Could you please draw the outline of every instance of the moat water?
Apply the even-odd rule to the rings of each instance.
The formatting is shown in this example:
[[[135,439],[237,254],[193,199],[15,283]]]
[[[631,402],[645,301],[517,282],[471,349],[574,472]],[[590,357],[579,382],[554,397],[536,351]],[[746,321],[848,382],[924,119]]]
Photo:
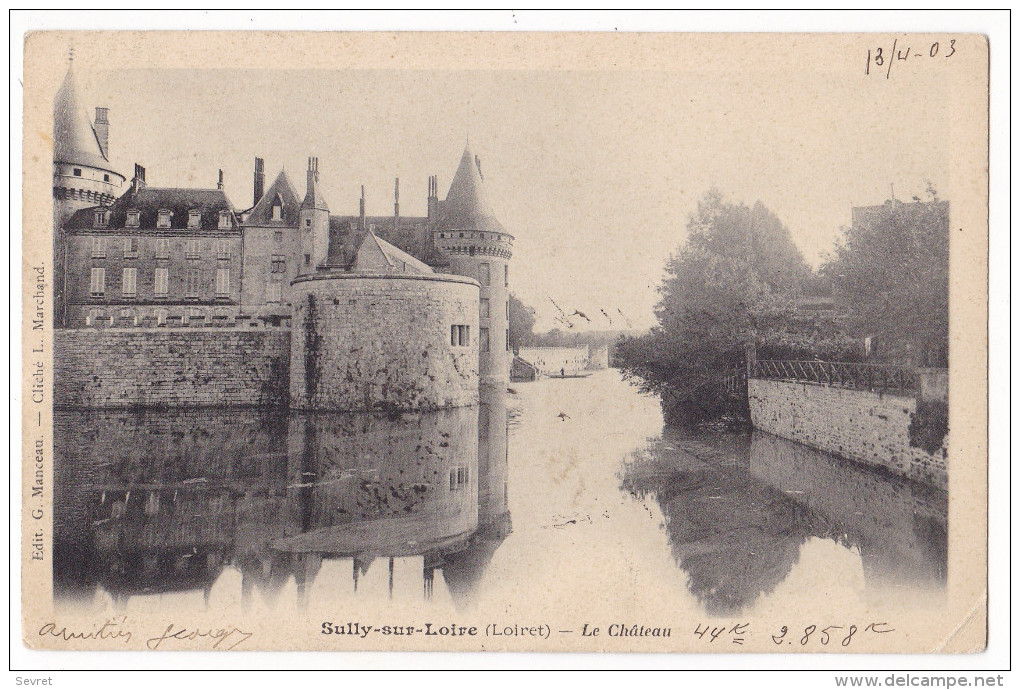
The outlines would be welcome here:
[[[302,415],[232,410],[169,412],[57,412],[55,423],[55,591],[60,605],[95,612],[209,609],[270,616],[311,609],[350,616],[362,611],[490,612],[548,617],[564,601],[586,601],[603,617],[688,613],[694,616],[736,616],[795,610],[823,595],[847,615],[888,605],[925,610],[944,600],[947,575],[947,494],[761,433],[693,432],[665,427],[658,402],[608,370],[586,378],[514,383],[509,392],[486,393],[479,407],[391,418],[351,415]]]

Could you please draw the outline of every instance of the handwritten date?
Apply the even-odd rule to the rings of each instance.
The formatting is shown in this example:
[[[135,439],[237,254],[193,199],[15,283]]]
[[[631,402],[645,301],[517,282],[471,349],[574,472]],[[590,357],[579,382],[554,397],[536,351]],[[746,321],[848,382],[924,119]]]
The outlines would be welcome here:
[[[956,53],[956,38],[950,38],[947,43],[936,41],[920,46],[901,45],[898,38],[894,40],[891,47],[883,46],[868,49],[866,62],[865,75],[878,74],[884,74],[885,78],[889,79],[894,64],[911,61],[915,62],[922,61],[932,62],[937,59],[951,59]]]

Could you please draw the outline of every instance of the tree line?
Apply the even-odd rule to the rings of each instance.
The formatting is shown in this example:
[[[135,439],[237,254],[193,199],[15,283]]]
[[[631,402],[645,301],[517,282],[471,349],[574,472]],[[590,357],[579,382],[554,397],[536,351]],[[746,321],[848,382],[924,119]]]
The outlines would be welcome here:
[[[671,421],[702,421],[721,417],[746,418],[746,398],[726,395],[719,382],[744,367],[747,349],[754,346],[760,359],[878,360],[896,364],[946,366],[948,355],[948,202],[940,201],[929,185],[929,201],[891,202],[874,210],[862,209],[818,271],[811,271],[781,220],[760,202],[750,205],[729,202],[716,190],[706,193],[688,222],[686,239],[667,261],[656,312],[658,324],[646,334],[622,338],[616,345],[615,360],[625,375],[646,390],[660,393]],[[805,308],[820,301],[825,308]]]

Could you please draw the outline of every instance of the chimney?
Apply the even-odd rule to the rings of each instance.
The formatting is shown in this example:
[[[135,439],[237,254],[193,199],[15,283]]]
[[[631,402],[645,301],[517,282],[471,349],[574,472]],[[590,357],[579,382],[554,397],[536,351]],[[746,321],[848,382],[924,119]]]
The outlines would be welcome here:
[[[436,219],[438,215],[438,180],[437,176],[429,176],[427,207],[427,214],[429,219]]]
[[[399,209],[399,178],[395,178],[394,203],[394,217],[399,221],[400,214]]]
[[[306,188],[310,191],[315,188],[319,180],[318,171],[318,161],[317,157],[308,157],[308,166],[306,184]]]
[[[264,194],[264,183],[265,179],[264,170],[264,160],[256,156],[255,161],[253,195],[254,199],[253,206],[258,203]]]
[[[363,232],[366,228],[365,215],[365,190],[364,185],[361,185],[360,210],[360,228]]]
[[[217,189],[222,191],[224,187],[224,174],[221,168],[218,172],[218,176]]]
[[[94,128],[102,150],[103,154],[109,157],[109,131],[108,108],[102,107],[96,107],[95,112],[95,117]]]
[[[140,189],[146,187],[145,172],[145,168],[135,162],[134,167],[134,174],[131,183],[133,192],[136,192]]]

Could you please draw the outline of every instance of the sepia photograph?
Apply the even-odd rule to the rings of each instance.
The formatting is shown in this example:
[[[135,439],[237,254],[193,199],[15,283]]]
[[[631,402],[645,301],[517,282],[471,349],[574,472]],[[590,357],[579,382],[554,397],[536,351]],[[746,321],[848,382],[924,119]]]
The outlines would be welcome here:
[[[24,39],[23,305],[21,641],[31,650],[176,651],[795,653],[979,653],[987,644],[989,40],[975,33],[687,34],[40,31]]]

